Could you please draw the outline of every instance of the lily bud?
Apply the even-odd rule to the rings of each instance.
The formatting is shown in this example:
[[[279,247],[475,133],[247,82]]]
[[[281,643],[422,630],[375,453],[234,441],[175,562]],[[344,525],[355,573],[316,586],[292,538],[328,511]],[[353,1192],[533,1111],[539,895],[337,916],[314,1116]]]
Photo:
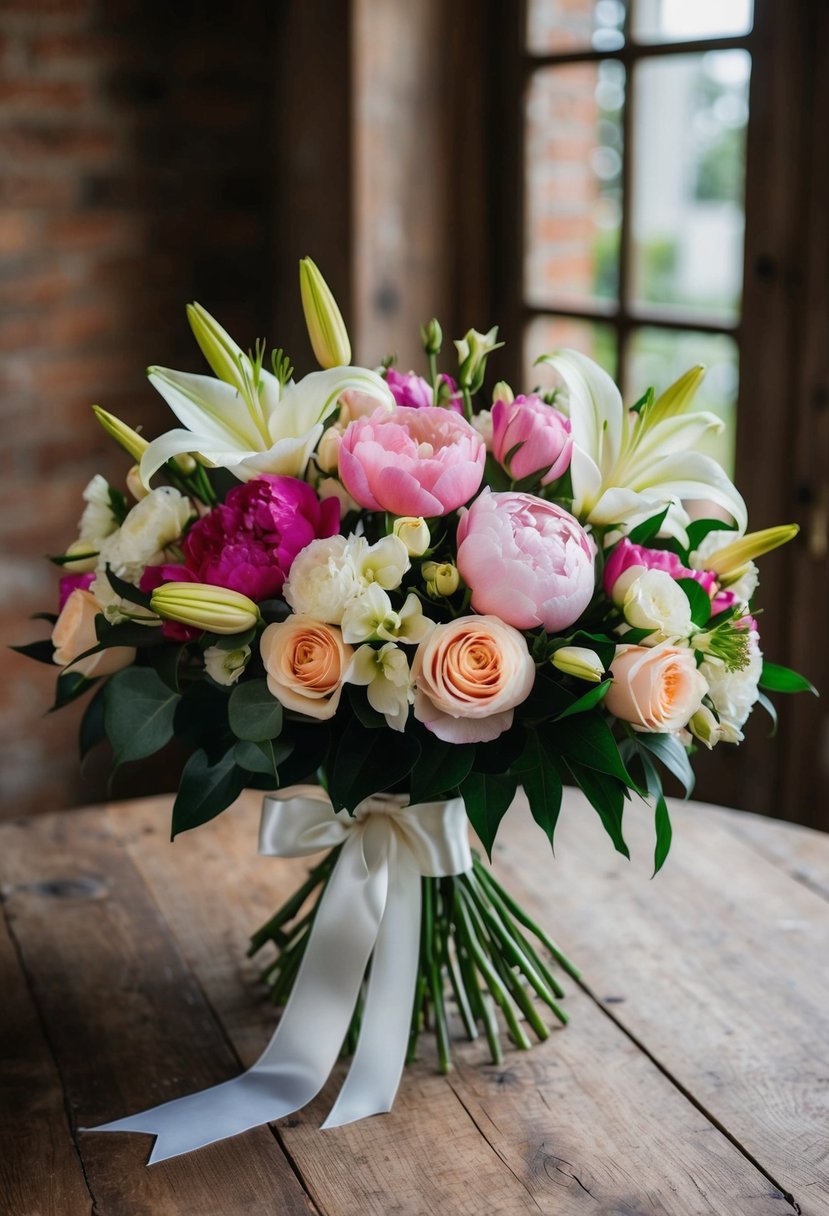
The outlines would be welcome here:
[[[259,622],[260,614],[256,604],[246,596],[236,591],[207,584],[184,582],[170,582],[161,585],[152,592],[150,606],[152,611],[161,618],[213,633],[231,635],[247,631]]]
[[[316,456],[317,463],[321,471],[328,474],[338,472],[338,454],[344,431],[343,425],[335,423],[324,431],[318,445]]]
[[[90,541],[79,539],[70,544],[64,555],[65,559],[77,554],[77,560],[62,562],[62,567],[65,572],[75,574],[88,573],[96,570],[98,559],[98,553],[91,551],[95,548]]]
[[[105,431],[137,462],[149,446],[149,442],[135,430],[97,405],[93,405],[92,409],[95,416]]]
[[[401,517],[396,519],[393,525],[393,534],[399,538],[405,546],[410,557],[420,557],[427,551],[431,543],[430,528],[423,517]]]
[[[217,377],[244,393],[248,384],[247,376],[243,372],[243,366],[247,372],[249,360],[240,347],[207,310],[197,303],[187,305],[187,317],[196,340],[207,362]]]
[[[327,284],[313,261],[307,257],[300,260],[300,288],[302,305],[309,337],[314,354],[323,369],[349,364],[351,359],[351,345],[340,310]]]
[[[490,353],[505,344],[497,342],[498,326],[494,326],[485,335],[471,328],[463,339],[454,341],[460,362],[459,375],[460,386],[473,392],[479,390],[483,382],[487,359]]]
[[[141,479],[139,466],[135,464],[129,470],[126,477],[126,485],[128,491],[137,502],[146,497],[149,491],[144,485]]]
[[[723,720],[719,721],[708,707],[702,705],[691,718],[688,724],[688,728],[693,736],[702,743],[710,750],[720,741],[735,744],[741,742],[744,736],[740,730],[732,724]]]
[[[737,577],[748,562],[783,545],[795,537],[800,530],[797,524],[777,526],[748,534],[721,548],[705,559],[705,567],[725,579],[730,575]]]
[[[426,583],[427,590],[430,594],[445,597],[452,595],[458,588],[460,584],[460,577],[456,566],[452,563],[445,563],[425,562],[422,567],[422,573]]]
[[[420,334],[425,353],[434,357],[440,353],[442,342],[442,332],[441,327],[436,318],[432,318],[427,325],[420,327]]]
[[[605,673],[604,667],[597,653],[589,648],[574,646],[565,646],[555,651],[551,659],[552,665],[565,674],[581,680],[597,683],[601,681]]]
[[[495,384],[492,393],[492,401],[494,405],[499,400],[508,405],[513,403],[515,396],[510,386],[505,381],[500,381]]]

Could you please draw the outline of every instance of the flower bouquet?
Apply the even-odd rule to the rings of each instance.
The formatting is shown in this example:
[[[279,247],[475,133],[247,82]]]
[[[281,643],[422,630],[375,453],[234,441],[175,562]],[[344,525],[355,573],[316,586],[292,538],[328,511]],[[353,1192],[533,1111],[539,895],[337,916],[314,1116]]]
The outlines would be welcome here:
[[[341,314],[314,264],[306,258],[300,272],[303,307],[319,370],[296,381],[283,350],[244,352],[201,306],[188,307],[188,319],[213,376],[150,368],[149,377],[182,425],[150,441],[96,406],[97,419],[133,460],[123,491],[96,475],[87,487],[78,537],[56,561],[64,570],[51,638],[20,649],[58,667],[56,707],[91,693],[81,727],[82,753],[108,738],[116,767],[151,756],[176,736],[190,750],[173,808],[173,837],[216,816],[247,787],[267,791],[259,847],[268,854],[297,857],[329,849],[294,895],[253,937],[252,950],[276,947],[263,975],[284,1012],[274,1038],[253,1070],[224,1085],[106,1126],[157,1133],[155,1161],[294,1111],[317,1094],[343,1049],[355,1057],[327,1126],[388,1109],[424,1026],[433,1026],[441,1070],[450,1068],[450,1004],[470,1038],[485,1034],[493,1061],[502,1059],[504,1030],[519,1049],[548,1034],[547,1015],[565,1021],[559,972],[578,973],[469,848],[469,823],[487,855],[520,786],[539,827],[552,844],[565,783],[581,787],[618,851],[627,855],[622,814],[631,795],[650,800],[655,822],[655,871],[666,859],[672,834],[661,774],[667,770],[691,793],[693,749],[737,742],[756,701],[773,712],[765,693],[810,688],[797,674],[763,660],[754,606],[758,556],[795,536],[793,525],[748,534],[745,503],[718,463],[694,448],[720,421],[689,407],[704,370],[695,367],[657,398],[650,389],[629,409],[606,372],[574,350],[540,356],[558,376],[557,388],[518,395],[501,381],[481,400],[497,329],[460,338],[450,374],[439,369],[443,338],[436,320],[422,329],[428,379],[385,364],[376,371],[353,366]],[[703,499],[713,514],[692,522],[682,504]]]

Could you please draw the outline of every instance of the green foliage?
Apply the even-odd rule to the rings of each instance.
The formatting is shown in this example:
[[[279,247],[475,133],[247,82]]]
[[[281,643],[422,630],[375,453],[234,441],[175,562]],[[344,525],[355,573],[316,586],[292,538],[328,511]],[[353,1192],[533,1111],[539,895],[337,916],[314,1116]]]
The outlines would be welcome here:
[[[575,700],[555,717],[553,721],[560,721],[567,717],[584,713],[596,707],[607,694],[613,681],[609,679],[594,685],[586,692]]]
[[[234,802],[246,785],[246,772],[238,767],[232,750],[224,754],[215,764],[211,765],[204,750],[199,750],[190,757],[184,768],[173,809],[171,838],[209,821]]]
[[[168,743],[173,736],[175,713],[181,697],[167,686],[153,668],[133,666],[116,673],[106,684],[104,698],[104,719],[106,733],[112,745],[116,767],[126,762],[141,759],[155,753]]]
[[[784,693],[810,692],[815,695],[819,695],[816,688],[804,677],[798,673],[784,666],[765,661],[764,660],[758,686],[763,690]]]
[[[366,733],[358,719],[350,719],[343,731],[328,771],[328,792],[335,810],[346,809],[352,814],[361,801],[381,791],[390,791],[409,776],[418,760],[421,749],[416,736],[407,733],[374,731]]]
[[[9,647],[13,651],[36,661],[52,666],[54,662],[54,647],[50,639],[42,639],[27,644]]]
[[[511,771],[518,777],[527,797],[533,818],[545,832],[552,847],[554,843],[554,835],[561,807],[563,788],[561,776],[550,749],[542,741],[538,733],[533,730],[528,732],[524,750]]]
[[[474,745],[453,745],[439,739],[429,731],[424,730],[419,736],[421,753],[411,775],[411,803],[416,804],[433,801],[454,793],[469,774],[475,760],[476,749]]]
[[[667,505],[663,510],[633,528],[628,535],[627,539],[633,544],[645,546],[657,536],[667,515],[669,509]],[[649,390],[652,400],[653,390]]]
[[[639,752],[646,751],[661,762],[668,771],[677,779],[684,789],[686,797],[690,797],[696,781],[687,751],[675,736],[676,735],[641,732],[631,742]]]
[[[697,626],[701,628],[707,624],[711,614],[711,600],[709,595],[698,581],[690,578],[676,579],[676,585],[683,590],[689,602],[692,622]]]
[[[256,742],[275,738],[281,733],[283,722],[283,712],[282,705],[269,690],[266,679],[258,679],[236,684],[230,696],[228,706],[228,717],[230,728],[238,739]]]
[[[480,773],[472,771],[461,784],[460,789],[470,821],[490,859],[494,842],[500,823],[513,800],[518,786],[518,779],[508,775]]]

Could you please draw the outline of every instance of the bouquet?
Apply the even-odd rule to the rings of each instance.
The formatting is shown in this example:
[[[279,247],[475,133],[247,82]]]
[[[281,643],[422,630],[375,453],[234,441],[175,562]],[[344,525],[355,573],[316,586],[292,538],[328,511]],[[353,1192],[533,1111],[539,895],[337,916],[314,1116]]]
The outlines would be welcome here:
[[[468,822],[487,855],[520,786],[538,826],[552,844],[565,783],[580,786],[618,851],[627,854],[622,815],[631,796],[649,800],[655,823],[655,871],[667,858],[672,831],[662,781],[667,771],[691,794],[693,751],[737,744],[755,703],[774,713],[766,692],[809,689],[803,677],[763,659],[755,602],[758,557],[795,536],[794,525],[748,533],[745,503],[721,467],[695,447],[720,421],[689,407],[704,370],[696,366],[658,397],[651,388],[629,409],[607,373],[572,349],[540,356],[558,376],[554,390],[518,393],[501,381],[482,399],[498,329],[458,339],[448,371],[437,320],[421,329],[428,374],[354,367],[341,313],[317,268],[306,258],[300,268],[302,304],[319,370],[295,381],[288,355],[259,343],[247,354],[199,304],[187,316],[212,376],[151,367],[148,376],[182,425],[151,441],[96,406],[97,420],[132,458],[123,490],[96,476],[86,488],[78,536],[61,556],[60,609],[50,639],[20,649],[58,667],[56,708],[91,693],[80,731],[82,753],[108,738],[116,767],[142,760],[176,737],[190,750],[173,808],[172,836],[211,820],[249,787],[266,791],[260,848],[284,857],[331,849],[295,894],[253,937],[252,950],[276,946],[263,976],[285,1012],[271,1045],[250,1073],[212,1092],[209,1119],[180,1108],[189,1098],[107,1127],[158,1132],[157,1160],[298,1108],[320,1089],[342,1048],[356,1055],[328,1125],[388,1108],[425,1024],[435,1028],[440,1069],[450,1068],[450,1006],[470,1037],[485,1033],[494,1062],[502,1058],[502,1030],[521,1049],[549,1032],[543,1009],[564,1022],[558,969],[576,975],[574,967],[468,848]],[[710,517],[691,520],[682,503],[692,498],[710,506]]]

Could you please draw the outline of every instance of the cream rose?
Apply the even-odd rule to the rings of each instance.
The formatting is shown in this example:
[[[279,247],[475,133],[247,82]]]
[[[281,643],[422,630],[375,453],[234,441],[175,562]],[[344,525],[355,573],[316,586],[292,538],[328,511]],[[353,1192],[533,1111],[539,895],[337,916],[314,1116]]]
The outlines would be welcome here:
[[[684,728],[699,707],[709,687],[697,668],[693,651],[664,644],[653,648],[631,645],[618,646],[611,668],[613,680],[604,702],[609,712],[639,730],[658,733],[668,733]]]
[[[260,642],[261,657],[266,670],[269,690],[286,708],[320,720],[330,719],[336,711],[340,700],[344,676],[353,656],[353,648],[343,642],[341,631],[323,622],[304,616],[293,616],[282,622],[270,624],[263,632]]]
[[[54,662],[63,667],[72,664],[72,670],[88,678],[108,676],[129,665],[136,659],[136,649],[129,647],[110,647],[75,663],[76,658],[99,644],[95,629],[95,618],[101,610],[94,596],[87,590],[75,589],[68,598],[53,629],[52,642],[55,647]]]
[[[623,612],[626,620],[631,627],[652,630],[642,643],[649,647],[671,639],[688,638],[693,631],[689,599],[668,572],[656,569],[646,569],[631,582],[624,593]]]
[[[461,617],[446,624],[437,625],[430,635],[418,648],[412,665],[412,677],[415,688],[414,716],[440,738],[451,743],[486,742],[495,738],[512,725],[514,708],[526,699],[534,683],[535,667],[522,634],[493,615]]]

